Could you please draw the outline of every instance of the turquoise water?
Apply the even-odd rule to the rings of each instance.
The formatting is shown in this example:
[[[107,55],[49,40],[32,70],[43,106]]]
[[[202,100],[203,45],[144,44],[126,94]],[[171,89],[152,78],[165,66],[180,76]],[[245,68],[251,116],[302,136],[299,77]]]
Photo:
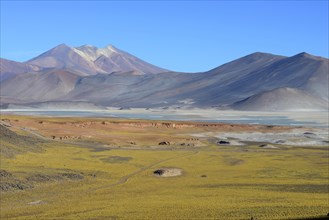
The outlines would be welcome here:
[[[207,122],[219,122],[241,124],[252,124],[275,125],[302,126],[326,127],[325,125],[319,124],[315,122],[300,121],[296,121],[287,117],[283,116],[251,116],[245,115],[233,116],[231,115],[227,117],[224,115],[215,118],[211,118],[206,116],[194,115],[182,115],[175,113],[151,112],[139,113],[135,113],[132,111],[128,113],[127,111],[121,113],[108,111],[48,111],[21,110],[23,111],[17,110],[10,111],[1,111],[1,114],[33,115],[36,116],[43,116],[70,117],[93,117],[102,118],[106,117],[113,118],[141,119],[152,120],[163,120],[184,121]]]

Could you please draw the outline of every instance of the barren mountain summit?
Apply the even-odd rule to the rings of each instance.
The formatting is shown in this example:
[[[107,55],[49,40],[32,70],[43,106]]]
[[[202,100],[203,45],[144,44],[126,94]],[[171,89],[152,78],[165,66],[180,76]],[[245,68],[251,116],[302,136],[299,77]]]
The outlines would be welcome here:
[[[118,49],[111,45],[103,48],[98,48],[91,45],[85,45],[78,47],[71,47],[65,44],[61,44],[48,51],[26,62],[28,64],[32,64],[44,68],[68,69],[82,76],[87,75],[93,75],[101,73],[106,74],[114,72],[121,72],[136,71],[142,74],[153,74],[167,71],[167,70],[157,67],[142,60],[128,53]]]

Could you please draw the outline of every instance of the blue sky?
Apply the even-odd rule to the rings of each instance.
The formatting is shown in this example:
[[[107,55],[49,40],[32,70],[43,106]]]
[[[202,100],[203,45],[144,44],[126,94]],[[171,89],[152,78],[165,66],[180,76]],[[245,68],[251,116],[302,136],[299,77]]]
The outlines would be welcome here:
[[[18,61],[26,61],[55,46],[62,43],[72,46],[78,46],[89,44],[99,47],[104,47],[111,44],[155,65],[172,70],[189,72],[206,71],[227,62],[257,51],[289,56],[305,51],[318,56],[328,57],[328,1],[5,1],[1,0],[1,57]]]

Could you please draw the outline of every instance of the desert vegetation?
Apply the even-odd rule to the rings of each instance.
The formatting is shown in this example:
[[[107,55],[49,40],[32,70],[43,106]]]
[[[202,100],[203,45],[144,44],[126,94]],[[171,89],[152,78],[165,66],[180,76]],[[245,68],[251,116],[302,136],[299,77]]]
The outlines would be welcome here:
[[[288,132],[294,128],[287,127],[256,125],[236,125],[211,123],[171,122],[114,119],[81,118],[55,118],[1,115],[1,167],[0,171],[1,219],[252,219],[300,219],[328,215],[328,146],[299,146],[239,140],[240,144],[232,145],[234,139],[224,139],[229,144],[218,144],[221,140],[217,134],[221,132],[233,132],[240,134],[244,132],[273,133]]]

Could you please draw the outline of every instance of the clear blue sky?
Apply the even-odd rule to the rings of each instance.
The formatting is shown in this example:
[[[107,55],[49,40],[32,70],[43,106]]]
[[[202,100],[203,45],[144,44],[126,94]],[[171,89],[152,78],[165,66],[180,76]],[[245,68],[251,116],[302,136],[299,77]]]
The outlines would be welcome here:
[[[1,57],[18,61],[25,61],[59,44],[64,43],[71,46],[77,46],[89,44],[101,47],[111,44],[151,63],[167,69],[190,72],[205,71],[237,58],[257,51],[289,56],[305,51],[318,56],[328,57],[328,1],[179,1],[69,1],[1,1]]]

